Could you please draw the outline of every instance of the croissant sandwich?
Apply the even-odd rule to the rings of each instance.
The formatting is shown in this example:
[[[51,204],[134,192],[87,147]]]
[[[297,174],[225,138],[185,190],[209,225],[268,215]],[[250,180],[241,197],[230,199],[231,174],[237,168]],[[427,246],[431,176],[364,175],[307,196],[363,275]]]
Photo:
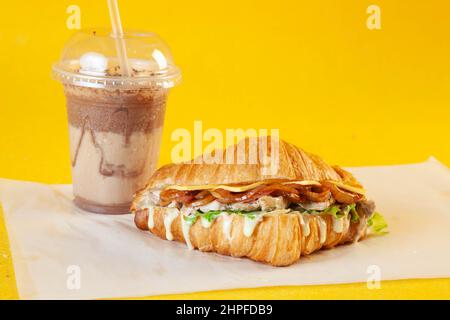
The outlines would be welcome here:
[[[142,230],[149,231],[163,239],[185,242],[188,248],[237,257],[243,257],[277,266],[288,266],[299,260],[301,256],[310,254],[323,248],[329,249],[341,244],[357,242],[367,236],[368,228],[377,220],[377,232],[385,226],[381,216],[374,214],[374,203],[366,198],[364,189],[350,173],[337,166],[330,166],[317,156],[279,139],[275,149],[270,137],[246,138],[223,151],[219,162],[206,164],[195,160],[188,162],[163,166],[154,173],[146,187],[138,192],[133,199],[131,210],[135,215],[135,225]],[[252,163],[229,163],[225,157],[230,154],[235,155],[240,152],[250,159],[254,146],[266,146],[266,157],[260,157]],[[267,159],[276,159],[277,169],[267,173]],[[211,155],[218,156],[216,149]]]

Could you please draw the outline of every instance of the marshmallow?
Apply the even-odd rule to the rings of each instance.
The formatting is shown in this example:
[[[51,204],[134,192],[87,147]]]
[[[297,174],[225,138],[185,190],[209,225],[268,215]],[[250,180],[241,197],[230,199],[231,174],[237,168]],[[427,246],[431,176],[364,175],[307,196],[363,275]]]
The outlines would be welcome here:
[[[130,66],[138,72],[153,72],[159,70],[159,68],[157,64],[153,61],[146,60],[142,59],[130,59]]]
[[[81,71],[92,74],[96,75],[101,74],[105,74],[108,64],[108,59],[103,55],[99,53],[93,52],[90,52],[83,54],[80,58],[79,62]]]

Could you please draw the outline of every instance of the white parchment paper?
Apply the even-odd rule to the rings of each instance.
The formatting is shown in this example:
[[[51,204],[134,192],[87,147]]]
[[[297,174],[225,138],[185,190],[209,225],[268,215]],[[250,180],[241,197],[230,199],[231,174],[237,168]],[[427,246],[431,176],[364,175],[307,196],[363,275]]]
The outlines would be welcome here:
[[[126,297],[238,288],[283,285],[300,285],[366,282],[369,276],[368,272],[379,271],[383,280],[414,278],[450,277],[450,173],[448,168],[432,158],[426,162],[417,164],[375,167],[363,167],[350,169],[365,186],[370,197],[376,200],[378,211],[382,212],[388,221],[390,232],[387,236],[373,237],[359,243],[323,251],[301,259],[299,263],[289,267],[277,268],[246,260],[189,250],[183,244],[162,240],[135,227],[131,215],[115,216],[96,215],[79,210],[72,205],[71,185],[49,185],[0,179],[0,196],[7,225],[20,297],[28,299]]]

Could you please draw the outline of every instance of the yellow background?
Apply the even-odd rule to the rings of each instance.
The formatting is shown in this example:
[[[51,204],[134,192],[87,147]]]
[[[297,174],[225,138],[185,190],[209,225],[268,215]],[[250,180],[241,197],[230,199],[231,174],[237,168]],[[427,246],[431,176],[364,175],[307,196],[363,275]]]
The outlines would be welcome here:
[[[449,124],[450,119],[450,2],[444,1],[347,0],[343,1],[258,0],[200,1],[129,1],[121,0],[120,6],[124,28],[156,31],[170,44],[177,63],[183,70],[184,82],[172,91],[167,111],[161,158],[161,164],[169,161],[171,146],[170,133],[177,128],[193,129],[193,120],[203,120],[203,128],[279,128],[282,137],[322,156],[330,162],[347,166],[401,163],[421,161],[432,155],[450,166]],[[109,26],[106,1],[65,0],[51,1],[3,1],[0,13],[0,89],[0,177],[55,183],[70,183],[70,178],[65,101],[60,85],[50,77],[51,63],[58,59],[62,46],[73,31],[66,29],[66,8],[72,4],[80,5],[82,27]],[[241,290],[176,296],[197,298],[450,298],[450,279],[383,282],[382,290],[367,290],[364,284]],[[14,276],[3,222],[0,222],[0,298],[17,298]],[[366,26],[366,9],[372,3],[381,7],[381,30],[368,30]]]

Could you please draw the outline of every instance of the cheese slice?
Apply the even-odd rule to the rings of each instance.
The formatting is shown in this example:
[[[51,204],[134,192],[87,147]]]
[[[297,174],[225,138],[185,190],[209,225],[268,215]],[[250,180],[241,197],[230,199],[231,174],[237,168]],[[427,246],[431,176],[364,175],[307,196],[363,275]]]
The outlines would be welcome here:
[[[206,185],[183,185],[185,186],[178,185],[174,185],[168,186],[163,190],[174,190],[185,191],[210,190],[223,189],[232,192],[244,192],[250,190],[268,182],[269,181],[261,181],[250,184],[241,186],[218,185],[216,184]],[[365,190],[361,188],[346,185],[340,182],[334,181],[329,181],[332,183],[339,187],[339,188],[359,194],[365,195]],[[301,181],[287,181],[282,184],[287,184],[310,185],[321,186],[320,182],[316,181],[308,180]]]
[[[176,185],[172,185],[165,188],[165,190],[171,189],[174,190],[184,191],[203,190],[208,190],[223,189],[232,192],[242,192],[250,190],[254,188],[267,182],[263,181],[259,181],[248,185],[238,186],[216,185],[218,184],[212,185],[188,185],[184,186]]]
[[[310,180],[304,180],[302,181],[290,181],[282,183],[284,184],[295,184],[304,186],[311,185],[320,186],[321,184],[319,182]]]
[[[361,195],[365,195],[366,193],[364,189],[352,186],[346,185],[340,182],[334,181],[329,181],[334,184],[338,187],[345,190],[350,191],[354,193],[361,194]]]

